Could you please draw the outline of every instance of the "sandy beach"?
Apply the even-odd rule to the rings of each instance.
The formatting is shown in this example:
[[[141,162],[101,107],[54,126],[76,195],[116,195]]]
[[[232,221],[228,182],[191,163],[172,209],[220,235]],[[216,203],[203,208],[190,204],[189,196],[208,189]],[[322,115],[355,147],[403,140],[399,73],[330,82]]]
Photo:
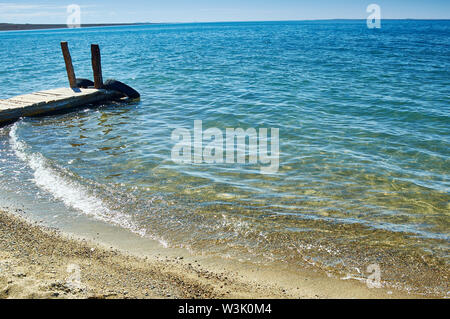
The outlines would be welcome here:
[[[168,260],[163,257],[159,260],[150,260],[127,255],[115,249],[107,249],[86,241],[71,239],[55,230],[45,229],[6,212],[0,212],[0,298],[170,298],[203,298],[236,297],[249,298],[258,296],[265,297],[283,297],[283,295],[266,287],[250,287],[225,276],[197,270],[190,265],[183,265],[181,259]],[[81,280],[79,285],[73,280],[76,268],[80,269]],[[224,285],[225,280],[228,284]]]
[[[120,250],[85,240],[76,239],[53,229],[46,228],[9,212],[0,211],[0,298],[62,298],[66,299],[105,298],[198,298],[202,299],[215,298],[351,298],[406,298],[423,297],[408,294],[400,291],[381,289],[370,289],[364,284],[358,281],[329,278],[320,274],[304,273],[301,277],[297,274],[295,279],[270,276],[262,271],[234,272],[227,269],[206,269],[200,262],[194,263],[181,257],[157,256],[153,258],[135,256]]]

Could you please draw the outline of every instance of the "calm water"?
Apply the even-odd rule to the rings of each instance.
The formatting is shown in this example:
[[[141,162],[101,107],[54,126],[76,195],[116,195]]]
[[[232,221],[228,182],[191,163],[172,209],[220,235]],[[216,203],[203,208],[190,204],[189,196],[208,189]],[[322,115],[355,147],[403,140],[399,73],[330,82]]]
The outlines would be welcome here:
[[[262,263],[308,266],[357,275],[370,264],[379,263],[385,281],[390,284],[445,294],[449,291],[450,182],[450,21],[385,21],[381,30],[368,30],[364,21],[334,22],[244,23],[163,25],[0,33],[0,98],[67,85],[64,65],[59,48],[59,41],[69,41],[77,77],[91,78],[90,43],[99,43],[102,49],[104,78],[117,78],[141,91],[142,101],[123,105],[110,105],[54,117],[24,120],[0,130],[0,189],[4,197],[25,201],[65,205],[67,212],[85,214],[158,240],[168,247],[186,247],[194,252]],[[193,130],[194,120],[203,120],[203,128],[280,128],[280,168],[277,174],[260,174],[258,164],[175,164],[171,159],[171,133],[176,126]]]

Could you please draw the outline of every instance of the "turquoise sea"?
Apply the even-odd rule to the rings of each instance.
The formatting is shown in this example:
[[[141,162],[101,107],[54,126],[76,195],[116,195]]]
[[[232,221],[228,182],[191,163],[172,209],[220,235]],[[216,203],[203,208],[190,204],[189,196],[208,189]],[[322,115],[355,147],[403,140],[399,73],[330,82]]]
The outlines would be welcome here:
[[[368,29],[365,21],[335,21],[172,24],[37,31],[0,32],[0,99],[35,91],[68,86],[59,44],[68,40],[77,76],[91,79],[90,43],[98,43],[101,47],[104,78],[115,78],[132,86],[141,93],[141,101],[89,108],[63,115],[22,120],[0,130],[0,202],[3,206],[18,207],[44,215],[57,214],[70,223],[78,213],[157,240],[165,247],[184,247],[193,253],[274,266],[309,267],[324,271],[358,276],[371,264],[379,264],[384,284],[425,293],[448,294],[449,288],[450,187],[450,21],[383,21],[381,29]],[[182,127],[192,131],[195,120],[202,120],[203,128],[279,128],[280,166],[277,173],[261,174],[259,164],[178,164],[171,159],[173,129]]]

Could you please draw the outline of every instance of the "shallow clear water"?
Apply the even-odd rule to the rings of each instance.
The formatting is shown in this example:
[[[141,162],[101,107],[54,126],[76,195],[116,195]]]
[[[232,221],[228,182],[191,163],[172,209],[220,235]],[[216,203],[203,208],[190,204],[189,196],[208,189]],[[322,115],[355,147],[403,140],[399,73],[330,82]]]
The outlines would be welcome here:
[[[142,95],[141,101],[122,105],[109,105],[58,116],[24,120],[0,130],[0,190],[6,194],[59,202],[74,210],[158,240],[164,245],[189,248],[194,252],[265,263],[312,264],[321,268],[350,272],[378,262],[383,268],[383,279],[391,283],[446,293],[448,289],[448,275],[450,220],[450,88],[450,21],[386,21],[381,30],[368,30],[364,21],[290,22],[163,25],[0,33],[0,98],[67,85],[64,65],[59,49],[59,41],[69,41],[77,77],[91,78],[89,43],[100,43],[104,76],[116,78],[136,88]],[[277,174],[261,174],[259,164],[177,164],[171,160],[172,132],[177,126],[193,130],[194,120],[203,120],[203,128],[280,128],[280,168]]]

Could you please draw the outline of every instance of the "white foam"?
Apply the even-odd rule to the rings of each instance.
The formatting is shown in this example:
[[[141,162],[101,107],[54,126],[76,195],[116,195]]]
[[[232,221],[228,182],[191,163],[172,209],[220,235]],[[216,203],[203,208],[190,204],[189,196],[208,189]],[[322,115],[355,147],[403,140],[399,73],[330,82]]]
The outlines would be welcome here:
[[[17,157],[26,163],[33,170],[33,180],[37,186],[51,194],[56,199],[61,200],[64,204],[96,219],[111,223],[125,228],[142,236],[146,234],[145,230],[138,227],[132,222],[130,217],[118,211],[109,209],[102,200],[89,193],[87,188],[68,178],[50,166],[45,158],[42,154],[29,152],[26,144],[17,137],[17,124],[14,124],[10,131],[10,143]]]

